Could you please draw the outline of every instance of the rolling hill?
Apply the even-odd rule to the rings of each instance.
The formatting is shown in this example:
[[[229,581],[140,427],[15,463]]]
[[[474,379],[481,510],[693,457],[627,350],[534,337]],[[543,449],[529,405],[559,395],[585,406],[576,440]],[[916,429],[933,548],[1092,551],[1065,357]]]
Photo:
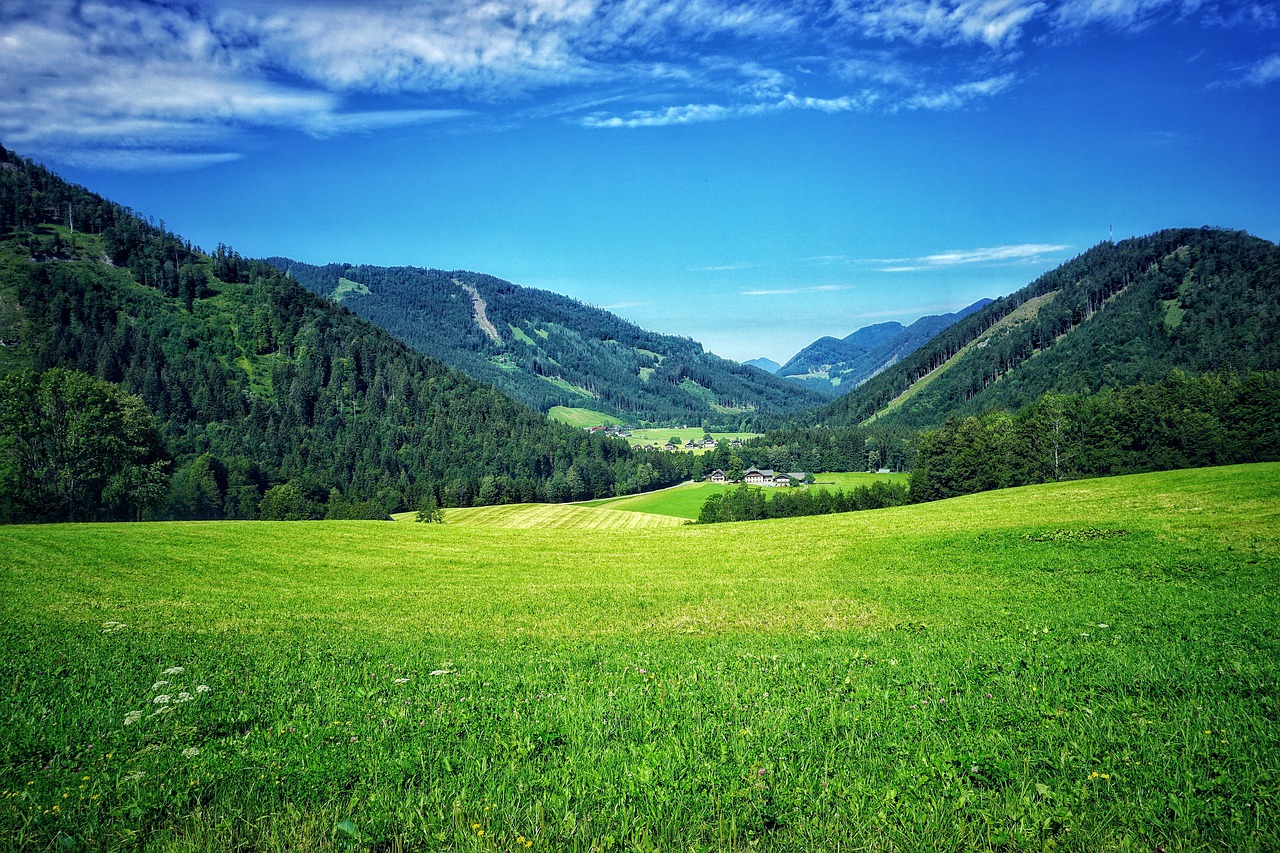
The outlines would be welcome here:
[[[819,413],[817,419],[830,425],[854,425],[875,419],[911,427],[934,427],[953,415],[971,414],[994,408],[1015,411],[1050,393],[1084,393],[1157,381],[1176,368],[1197,373],[1221,371],[1273,371],[1280,367],[1280,246],[1240,231],[1205,228],[1164,230],[1145,237],[1100,244],[1008,296],[996,300],[940,332],[932,340]]]
[[[443,506],[580,499],[631,490],[640,465],[649,484],[674,483],[689,475],[670,454],[633,452],[625,443],[555,423],[472,378],[416,351],[339,305],[318,298],[264,262],[246,260],[222,246],[210,254],[134,213],[0,147],[0,376],[25,388],[49,368],[65,368],[116,385],[152,412],[173,466],[169,488],[149,500],[150,517],[255,518],[269,511],[281,517],[383,516],[430,497]],[[70,464],[93,467],[44,434],[31,411],[0,406],[0,520],[115,517],[84,495],[72,500],[58,491]]]
[[[556,406],[591,409],[632,423],[691,424],[737,429],[751,424],[757,416],[778,415],[820,404],[824,397],[766,372],[717,357],[691,339],[648,332],[608,312],[555,293],[524,287],[474,272],[343,264],[315,266],[280,257],[268,261],[312,292],[339,303],[422,352],[500,390],[536,410],[546,412]]]

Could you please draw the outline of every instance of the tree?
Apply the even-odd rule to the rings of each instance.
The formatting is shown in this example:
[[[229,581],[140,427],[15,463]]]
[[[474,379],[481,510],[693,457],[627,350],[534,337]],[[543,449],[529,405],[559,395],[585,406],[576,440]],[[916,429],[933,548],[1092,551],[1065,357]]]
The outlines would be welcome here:
[[[429,491],[427,494],[418,505],[415,521],[422,523],[443,523],[443,514],[437,503],[436,499],[433,493]]]
[[[138,518],[163,495],[169,461],[154,418],[141,400],[111,384],[76,371],[54,368],[40,374],[24,372],[0,379],[0,517],[7,521],[80,520],[95,518]]]

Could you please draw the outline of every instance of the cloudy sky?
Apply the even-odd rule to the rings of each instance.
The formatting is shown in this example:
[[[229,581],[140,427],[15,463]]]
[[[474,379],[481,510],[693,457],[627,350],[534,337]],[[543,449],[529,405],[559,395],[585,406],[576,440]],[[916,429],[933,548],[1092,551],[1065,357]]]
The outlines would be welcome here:
[[[1009,292],[1115,232],[1117,239],[1170,226],[1219,225],[1280,240],[1280,4],[1175,0],[398,0],[235,0],[201,3],[0,0],[0,142],[206,246],[225,241],[246,255],[478,270],[601,305],[654,330],[691,336],[725,357],[786,359],[815,338],[886,320],[905,321]]]

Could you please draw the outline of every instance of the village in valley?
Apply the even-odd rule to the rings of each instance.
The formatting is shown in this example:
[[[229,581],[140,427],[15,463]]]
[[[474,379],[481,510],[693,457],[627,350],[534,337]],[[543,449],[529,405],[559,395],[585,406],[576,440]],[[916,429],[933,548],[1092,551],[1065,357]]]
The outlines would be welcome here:
[[[734,437],[721,440],[705,432],[701,438],[689,438],[683,442],[675,435],[661,445],[650,443],[637,443],[630,428],[623,425],[601,425],[583,428],[588,432],[597,433],[630,440],[634,450],[676,452],[704,452],[717,450],[724,442],[731,448],[742,448],[745,443],[742,437]],[[786,472],[750,467],[740,473],[717,468],[711,471],[706,478],[709,482],[717,484],[742,484],[766,487],[785,487],[802,485],[813,480],[807,472]],[[682,427],[679,431],[687,432],[690,428]]]

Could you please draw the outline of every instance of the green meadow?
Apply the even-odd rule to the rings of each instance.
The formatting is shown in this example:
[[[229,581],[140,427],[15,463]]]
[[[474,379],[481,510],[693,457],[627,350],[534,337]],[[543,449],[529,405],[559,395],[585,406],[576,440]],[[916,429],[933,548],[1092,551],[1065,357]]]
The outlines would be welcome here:
[[[619,418],[592,410],[581,408],[562,406],[553,406],[547,413],[549,418],[579,428],[616,425],[622,422]]]
[[[740,851],[882,850],[1263,851],[1280,849],[1280,464],[1262,464],[1036,486],[887,510],[742,524],[601,530],[346,522],[234,522],[0,527],[0,686],[0,836],[11,850]]]
[[[722,494],[730,487],[703,481],[698,483],[686,483],[676,486],[635,495],[584,502],[582,506],[629,512],[669,516],[687,520],[696,520],[704,503],[712,494]]]
[[[445,524],[464,526],[515,529],[634,529],[675,526],[685,522],[668,513],[660,514],[642,511],[621,512],[613,508],[592,508],[576,505],[552,504],[518,504],[471,508],[453,508],[442,510]]]
[[[650,444],[660,448],[671,438],[676,438],[681,445],[689,441],[701,441],[708,433],[700,427],[680,428],[670,428],[651,427],[633,430],[628,442],[634,447]],[[745,441],[759,436],[759,433],[739,432],[711,432],[710,434],[719,442],[727,442],[737,438]],[[700,448],[693,452],[700,453],[707,452]]]
[[[814,475],[814,487],[835,490],[849,491],[858,487],[869,487],[877,481],[908,484],[911,476],[907,473],[841,472],[828,472]]]
[[[704,482],[686,483],[668,488],[640,494],[583,502],[579,506],[605,508],[612,510],[670,516],[688,520],[696,520],[707,498],[714,494],[722,494],[733,486]],[[908,474],[844,473],[825,473],[815,475],[815,482],[812,488],[848,491],[860,486],[868,486],[877,481],[906,482],[910,479]],[[766,493],[773,494],[773,487],[766,487]]]

